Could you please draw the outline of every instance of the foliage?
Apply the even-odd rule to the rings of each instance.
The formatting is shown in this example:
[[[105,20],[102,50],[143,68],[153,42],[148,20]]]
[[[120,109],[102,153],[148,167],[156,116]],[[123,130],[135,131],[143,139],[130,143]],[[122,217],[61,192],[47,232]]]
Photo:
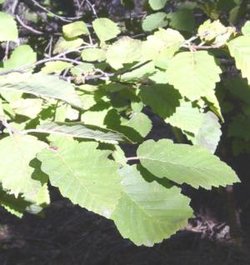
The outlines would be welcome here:
[[[239,181],[235,172],[214,154],[219,143],[221,134],[221,124],[232,109],[224,112],[226,103],[224,92],[228,90],[244,102],[243,114],[232,118],[227,135],[234,138],[234,144],[243,140],[250,142],[249,132],[243,129],[249,125],[250,110],[249,105],[250,65],[249,55],[250,39],[250,20],[243,25],[240,32],[233,27],[223,25],[219,19],[224,10],[229,22],[236,22],[242,9],[241,3],[234,1],[184,1],[169,12],[170,1],[148,1],[148,14],[141,23],[142,38],[133,37],[126,22],[116,22],[106,17],[83,21],[82,17],[72,19],[47,11],[51,18],[63,23],[59,34],[49,38],[43,28],[35,29],[22,21],[19,16],[13,17],[14,13],[0,12],[0,40],[4,53],[0,70],[0,117],[3,128],[0,144],[1,184],[1,206],[20,217],[24,211],[36,213],[49,204],[48,183],[59,188],[60,192],[74,203],[114,221],[122,236],[131,240],[137,245],[151,246],[169,237],[184,226],[192,215],[189,198],[181,193],[181,185],[185,183],[195,188],[202,187],[206,189],[229,185]],[[174,143],[167,134],[158,141],[149,140],[149,134],[153,127],[151,116],[159,116],[175,133]],[[226,85],[227,68],[223,64],[223,60],[233,60],[240,74],[234,80],[236,86],[232,88]],[[21,33],[20,27],[40,37],[35,39],[27,37],[26,44],[19,44],[18,37]],[[132,144],[137,146],[137,154],[133,157],[124,154]],[[205,20],[198,24],[193,18],[195,12],[202,13]],[[30,25],[40,25],[39,18],[37,24],[25,18]],[[217,97],[216,88],[225,88]]]

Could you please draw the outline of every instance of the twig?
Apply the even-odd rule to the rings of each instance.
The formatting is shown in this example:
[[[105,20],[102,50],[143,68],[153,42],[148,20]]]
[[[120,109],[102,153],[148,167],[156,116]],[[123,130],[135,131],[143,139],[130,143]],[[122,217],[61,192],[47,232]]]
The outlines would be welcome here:
[[[62,21],[67,22],[71,22],[75,20],[77,20],[81,18],[81,16],[75,17],[66,17],[58,15],[49,10],[40,4],[35,0],[31,0],[34,5],[35,5],[47,13],[50,14],[59,19]]]
[[[32,27],[25,24],[17,14],[16,17],[17,20],[21,25],[22,26],[28,30],[34,33],[34,34],[43,35],[44,33],[33,28]]]

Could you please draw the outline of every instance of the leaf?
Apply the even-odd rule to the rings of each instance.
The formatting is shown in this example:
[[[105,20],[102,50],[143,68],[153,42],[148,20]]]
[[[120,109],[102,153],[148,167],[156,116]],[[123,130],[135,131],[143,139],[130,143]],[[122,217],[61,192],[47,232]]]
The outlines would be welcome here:
[[[206,189],[211,189],[214,185],[214,187],[230,185],[239,181],[235,172],[217,157],[213,155],[207,150],[201,147],[184,144],[175,144],[169,140],[163,139],[156,142],[150,139],[139,146],[137,153],[143,167],[159,178],[166,178],[176,183],[181,184],[186,183],[196,188],[202,187]]]
[[[52,73],[56,73],[60,74],[63,71],[72,67],[73,67],[73,63],[72,65],[71,63],[58,60],[59,61],[53,61],[45,63],[45,66],[41,69],[41,73],[49,74]]]
[[[168,0],[149,0],[149,4],[152,9],[154,10],[158,10],[164,8],[164,7],[166,4]]]
[[[16,23],[13,17],[10,15],[4,12],[0,12],[0,42],[3,41],[17,41],[18,37],[18,31]]]
[[[55,45],[53,52],[53,54],[57,54],[67,52],[76,50],[84,43],[82,38],[76,38],[68,40],[67,40],[62,37],[60,37]]]
[[[203,42],[208,42],[210,46],[211,45],[218,47],[220,47],[225,46],[230,38],[236,34],[236,29],[233,27],[226,27],[218,20],[214,21],[208,20],[201,25],[200,26],[198,30],[198,34],[199,36]]]
[[[52,185],[58,187],[62,195],[70,199],[73,203],[78,204],[82,207],[86,208],[91,211],[109,218],[114,210],[121,193],[120,180],[118,173],[118,164],[108,159],[109,152],[98,150],[98,144],[94,142],[83,142],[79,143],[71,139],[63,138],[63,139],[54,143],[52,147],[39,153],[37,157],[42,163],[41,168],[45,173],[49,175],[50,181]]]
[[[149,62],[139,67],[136,67],[140,64],[134,66],[134,69],[130,70],[131,71],[126,72],[120,76],[121,80],[123,81],[132,82],[137,81],[141,79],[145,78],[145,79],[151,75],[155,72],[155,67],[153,62]]]
[[[201,125],[198,129],[198,130],[194,136],[188,136],[188,137],[192,142],[194,145],[198,145],[203,147],[207,149],[213,153],[216,151],[222,133],[220,124],[218,118],[213,112],[210,111],[206,113],[202,113],[203,121]]]
[[[248,79],[248,84],[250,84],[250,36],[248,35],[245,36],[241,36],[237,38],[234,39],[228,43],[228,46],[231,56],[234,57],[236,63],[236,67],[241,71],[243,77]]]
[[[21,98],[14,101],[11,101],[10,105],[15,113],[28,117],[32,119],[36,118],[38,114],[42,111],[43,101],[42,99],[36,98]]]
[[[87,61],[91,61],[89,62],[96,61],[100,62],[105,60],[106,59],[106,55],[104,50],[97,48],[86,48],[88,49],[84,49],[81,54],[82,60]]]
[[[74,38],[83,35],[89,35],[89,31],[86,24],[82,21],[76,21],[63,26],[62,29],[63,33],[66,38]]]
[[[31,160],[33,160],[36,156],[36,154],[46,147],[45,143],[38,140],[34,136],[20,135],[15,135],[4,138],[0,142],[0,165],[1,167],[0,180],[4,189],[9,191],[16,196],[21,193],[30,198],[31,196],[34,200],[38,192],[42,187],[42,185],[40,181],[33,178],[32,175],[34,172],[34,168],[30,164]]]
[[[168,24],[169,23],[167,19],[167,14],[164,12],[156,12],[158,13],[151,14],[147,16],[146,17],[143,21],[142,23],[142,27],[144,31],[152,31],[156,29],[166,27]]]
[[[221,69],[217,65],[213,56],[210,56],[207,51],[197,51],[195,52],[181,52],[174,56],[170,62],[166,73],[168,78],[169,84],[173,85],[180,93],[184,97],[186,97],[193,101],[205,96],[215,90],[216,82],[220,82],[220,77]],[[209,69],[209,71],[206,70]]]
[[[107,59],[107,63],[109,63],[114,69],[118,69],[122,68],[124,64],[131,63],[138,61],[140,61],[142,55],[141,54],[141,46],[142,42],[140,40],[136,40],[129,37],[122,37],[117,41],[110,46],[109,47],[106,54]]]
[[[200,112],[198,108],[194,107],[193,107],[191,102],[186,102],[182,100],[180,104],[181,105],[176,108],[175,114],[174,112],[171,116],[165,118],[165,122],[169,123],[173,126],[181,129],[181,130],[190,132],[196,135],[201,127],[204,119],[204,114]]]
[[[248,36],[250,36],[250,21],[247,21],[244,25],[241,30],[243,34],[243,35]]]
[[[193,11],[188,9],[181,9],[175,12],[170,12],[167,16],[170,21],[169,25],[173,28],[181,31],[185,31],[192,32],[194,29],[195,25],[195,21]]]
[[[0,76],[0,92],[2,90],[7,92],[10,91],[18,91],[32,94],[39,97],[59,99],[64,101],[74,106],[81,108],[81,102],[75,91],[74,87],[69,83],[58,78],[59,77],[39,73],[37,74],[31,74],[27,73],[23,74],[19,73],[11,73],[11,74]]]
[[[153,60],[156,66],[162,68],[167,69],[169,61],[173,56],[179,49],[181,45],[185,40],[181,34],[177,31],[170,29],[165,30],[160,28],[159,30],[154,33],[154,34],[147,37],[147,40],[142,43],[142,50],[143,58],[145,58],[145,60]],[[153,49],[151,48],[154,47]]]
[[[74,122],[76,123],[59,123],[52,122],[48,123],[45,123],[33,130],[31,131],[33,132],[46,133],[53,134],[57,134],[79,138],[88,139],[93,139],[97,141],[113,144],[116,144],[121,141],[124,141],[125,138],[120,134],[116,132],[114,132],[110,130],[101,129],[95,126],[86,125],[82,123]]]
[[[31,66],[32,69],[32,63],[33,65],[36,61],[36,54],[33,50],[29,45],[20,45],[12,52],[10,57],[8,60],[4,61],[4,70],[9,69],[13,69],[26,66]]]
[[[3,207],[9,212],[20,218],[24,215],[23,214],[28,206],[30,205],[30,203],[26,201],[20,196],[17,198],[14,197],[16,196],[7,193],[7,192],[0,189],[0,202],[2,207]]]
[[[140,134],[143,138],[147,136],[151,130],[152,128],[152,123],[148,116],[143,113],[139,112],[140,113],[132,113],[132,114],[129,120],[122,120],[121,125],[124,126],[130,127],[132,128]]]
[[[93,21],[93,28],[97,36],[100,40],[102,42],[106,42],[104,41],[110,40],[116,37],[120,34],[120,30],[116,23],[111,20],[107,18],[98,18]]]
[[[137,245],[141,245],[152,246],[156,243],[160,242],[164,239],[169,237],[179,229],[184,227],[187,223],[187,219],[192,216],[192,210],[189,206],[190,199],[181,194],[181,189],[176,187],[166,188],[155,182],[147,183],[137,170],[135,166],[126,166],[119,171],[123,178],[122,181],[122,195],[118,202],[116,208],[111,217],[114,221],[118,229],[123,237],[128,238]]]
[[[150,106],[153,111],[160,116],[165,119],[165,118],[170,116],[175,112],[177,107],[179,106],[180,102],[179,102],[181,97],[177,90],[175,90],[172,86],[168,85],[169,84],[165,85],[157,84],[159,85],[142,86],[140,87],[140,91],[139,95],[141,98],[144,104]]]

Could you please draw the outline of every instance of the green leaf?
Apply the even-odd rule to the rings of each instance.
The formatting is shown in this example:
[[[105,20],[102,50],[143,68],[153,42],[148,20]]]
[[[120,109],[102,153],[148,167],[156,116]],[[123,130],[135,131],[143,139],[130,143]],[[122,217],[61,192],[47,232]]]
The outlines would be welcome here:
[[[213,155],[207,150],[201,147],[184,144],[174,144],[171,140],[162,139],[157,142],[149,140],[140,145],[138,149],[137,154],[143,166],[154,175],[160,178],[166,178],[176,183],[181,184],[186,183],[196,188],[202,187],[206,189],[211,189],[214,185],[214,187],[230,185],[239,181],[235,172],[217,157]]]
[[[201,127],[204,119],[204,114],[200,112],[198,108],[194,107],[193,107],[191,102],[186,102],[182,100],[180,104],[176,109],[175,113],[174,113],[170,116],[166,118],[165,119],[166,122],[171,124],[173,126],[179,128],[184,131],[190,132],[196,135]]]
[[[164,7],[166,4],[168,0],[149,0],[149,4],[152,9],[154,10],[158,10],[164,8]]]
[[[78,38],[67,40],[62,37],[60,37],[55,45],[53,52],[53,54],[56,54],[66,52],[77,50],[84,42],[83,39],[79,38]]]
[[[36,118],[38,114],[42,111],[43,104],[43,100],[38,98],[19,98],[21,99],[14,100],[10,102],[10,105],[15,113],[28,117],[32,119]]]
[[[83,142],[79,143],[71,139],[64,138],[54,143],[52,147],[39,153],[38,158],[42,163],[41,168],[45,173],[49,175],[50,181],[52,185],[58,187],[63,196],[67,197],[74,203],[103,216],[109,218],[114,210],[120,197],[121,189],[120,184],[120,178],[118,174],[118,164],[108,159],[109,152],[98,150],[98,144],[94,142]]]
[[[29,45],[20,45],[12,52],[10,57],[8,60],[4,61],[4,70],[9,69],[13,69],[26,66],[32,66],[36,61],[36,54],[33,50]]]
[[[121,141],[124,141],[124,137],[121,134],[108,130],[101,129],[97,127],[93,126],[85,125],[82,123],[76,123],[78,122],[72,123],[57,123],[52,122],[48,123],[45,123],[33,130],[31,131],[33,132],[46,133],[53,134],[57,134],[61,135],[87,139],[93,139],[97,141],[113,144],[116,144]]]
[[[160,85],[141,86],[139,95],[142,99],[143,103],[151,107],[152,110],[157,114],[164,118],[171,116],[175,112],[177,107],[179,106],[180,102],[179,102],[181,97],[177,90],[176,90],[171,86],[167,84],[168,85],[164,85],[158,84]]]
[[[141,54],[141,46],[142,42],[140,40],[136,40],[129,37],[122,37],[117,41],[110,46],[109,47],[106,54],[107,59],[107,63],[108,63],[115,69],[119,69],[123,67],[123,64],[132,63],[140,60],[142,55]]]
[[[185,31],[192,32],[194,29],[195,25],[195,21],[193,11],[188,9],[182,9],[175,12],[170,12],[167,17],[170,21],[170,23],[169,25],[173,28],[181,31]]]
[[[159,29],[159,30],[154,33],[154,34],[147,37],[147,40],[142,43],[142,50],[143,58],[146,60],[153,60],[156,66],[162,68],[167,69],[169,61],[173,56],[179,49],[181,45],[185,40],[181,34],[177,31],[170,29],[164,30],[166,29]],[[151,48],[154,47],[153,49]]]
[[[219,142],[222,133],[221,130],[221,126],[218,118],[215,114],[210,111],[206,113],[202,113],[203,122],[194,136],[188,136],[188,137],[192,142],[194,145],[198,145],[203,147],[207,149],[213,153],[215,152]]]
[[[34,136],[20,135],[15,135],[4,138],[0,142],[0,165],[1,167],[0,180],[4,189],[8,190],[16,196],[19,194],[24,194],[24,197],[30,197],[34,198],[42,187],[42,183],[38,180],[33,177],[34,169],[30,163],[36,156],[36,154],[46,147],[45,143],[38,140]]]
[[[0,42],[3,41],[17,41],[18,35],[18,31],[16,23],[13,17],[10,15],[6,13],[2,12],[0,12]]]
[[[29,74],[11,73],[11,74],[0,76],[0,92],[2,90],[7,92],[10,91],[18,91],[32,94],[39,97],[59,99],[64,101],[74,106],[81,108],[81,102],[75,91],[74,87],[69,83],[60,79],[55,76],[48,75],[37,73],[39,74]]]
[[[140,134],[143,138],[147,136],[151,130],[152,128],[152,123],[148,116],[143,113],[135,113],[137,112],[133,113],[132,114],[129,120],[125,120],[125,119],[121,121],[121,125],[124,126],[130,127],[132,128]]]
[[[196,51],[194,52],[183,52],[179,53],[173,57],[169,64],[166,74],[167,74],[169,83],[175,87],[180,93],[184,97],[186,97],[193,101],[205,96],[215,90],[216,82],[220,82],[220,77],[221,69],[217,65],[213,56],[209,55],[207,51]],[[209,69],[209,71],[206,70]]]
[[[9,212],[20,218],[22,217],[25,210],[30,204],[30,202],[25,201],[20,195],[17,199],[14,195],[9,194],[1,189],[0,190],[0,203],[2,207],[3,207]]]
[[[71,63],[58,60],[59,61],[53,61],[45,63],[45,65],[41,70],[41,72],[46,74],[55,73],[59,73],[59,74],[63,71],[72,67],[73,67],[73,63],[72,65]]]
[[[100,40],[102,42],[106,42],[104,41],[110,40],[116,37],[120,34],[120,30],[116,23],[111,20],[107,18],[98,18],[93,21],[93,28],[97,36]]]
[[[247,21],[244,25],[241,30],[243,34],[243,35],[248,36],[250,36],[250,21]]]
[[[237,32],[236,31],[234,27],[226,27],[218,20],[216,20],[211,22],[211,20],[207,20],[201,25],[200,26],[198,30],[198,34],[202,41],[207,42],[211,45],[213,45],[219,47],[224,46],[228,41],[231,37],[233,35]]]
[[[189,206],[190,199],[181,194],[181,189],[176,187],[166,188],[155,182],[147,183],[137,170],[135,166],[126,166],[119,171],[123,178],[122,181],[122,195],[111,218],[113,219],[118,229],[123,237],[128,238],[137,245],[141,245],[152,246],[156,243],[160,242],[164,239],[169,237],[179,229],[184,227],[187,223],[187,219],[192,216],[192,210]]]
[[[234,39],[228,43],[228,46],[231,56],[234,57],[236,63],[236,67],[240,70],[241,70],[242,76],[248,80],[248,84],[250,84],[250,36],[248,35],[244,36],[241,36],[237,38]]]
[[[144,31],[152,31],[156,29],[166,27],[168,24],[169,23],[167,19],[167,14],[164,12],[156,12],[158,13],[151,14],[146,17],[143,21],[142,23],[142,27]]]
[[[91,61],[89,62],[96,61],[100,62],[105,60],[106,59],[106,55],[104,50],[97,48],[87,48],[89,49],[84,49],[81,54],[82,60],[87,61]]]
[[[134,66],[134,69],[123,74],[120,77],[122,81],[132,82],[137,81],[144,78],[146,79],[155,72],[155,67],[153,62],[149,62],[139,67],[136,67],[141,64],[139,64]]]
[[[63,33],[66,38],[74,38],[83,35],[89,35],[89,31],[86,24],[82,21],[76,21],[63,26],[62,29]]]

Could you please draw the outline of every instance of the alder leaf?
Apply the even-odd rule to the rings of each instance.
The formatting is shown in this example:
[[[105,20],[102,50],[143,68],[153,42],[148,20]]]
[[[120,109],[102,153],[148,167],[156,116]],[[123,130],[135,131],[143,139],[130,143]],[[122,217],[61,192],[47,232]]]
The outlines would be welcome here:
[[[53,143],[53,147],[46,149],[39,153],[37,157],[42,163],[41,167],[42,171],[49,175],[49,178],[52,185],[58,187],[62,195],[70,199],[73,203],[78,204],[82,207],[109,218],[112,214],[120,197],[121,190],[120,183],[120,177],[118,174],[118,164],[108,159],[109,152],[97,149],[98,144],[94,142],[82,142],[80,143],[70,138],[62,137],[64,138]]]
[[[141,86],[139,95],[141,98],[143,103],[151,107],[151,108],[156,114],[160,115],[164,119],[174,114],[176,110],[176,109],[180,104],[181,95],[180,95],[178,91],[168,84],[157,84],[155,85],[145,86]]]
[[[193,101],[207,95],[211,91],[215,90],[216,82],[220,82],[220,77],[221,69],[217,65],[213,56],[209,55],[207,51],[197,51],[193,52],[182,52],[175,55],[169,63],[169,66],[166,72],[168,78],[169,84],[173,85],[180,93],[184,97],[186,97]]]
[[[120,30],[116,23],[111,20],[107,18],[98,18],[93,21],[93,28],[97,36],[100,40],[102,42],[112,39],[116,37],[120,34]]]
[[[17,25],[13,17],[10,15],[4,12],[0,12],[0,42],[3,41],[16,41],[18,37],[18,32]]]
[[[85,61],[91,62],[96,61],[100,62],[105,60],[106,59],[106,55],[104,50],[97,48],[86,48],[88,49],[84,49],[81,54],[82,59]]]
[[[49,74],[54,73],[60,74],[63,71],[72,67],[73,67],[73,63],[72,65],[71,63],[58,60],[59,61],[54,61],[45,63],[45,66],[41,69],[41,73]]]
[[[81,108],[82,104],[80,99],[76,93],[73,85],[63,80],[62,80],[55,76],[42,74],[41,73],[35,74],[31,74],[27,73],[23,74],[19,73],[11,73],[11,74],[0,76],[0,93],[2,89],[4,92],[13,91],[18,91],[27,93],[32,94],[39,97],[59,99],[79,108]]]
[[[152,9],[154,10],[158,10],[163,8],[166,4],[168,0],[149,0],[149,4]]]
[[[156,66],[165,69],[167,69],[170,60],[173,56],[179,49],[181,45],[184,41],[185,40],[181,34],[178,31],[170,29],[165,30],[165,29],[160,28],[159,30],[154,33],[154,34],[147,37],[147,40],[142,43],[142,50],[143,58],[145,58],[145,60],[153,60]],[[153,49],[151,48],[154,47]]]
[[[234,57],[236,63],[236,67],[241,71],[242,75],[242,77],[247,78],[249,86],[250,84],[250,35],[245,35],[247,36],[241,36],[239,37],[234,39],[228,43],[228,46],[231,56]]]
[[[29,45],[21,45],[14,49],[14,50],[11,54],[10,58],[8,60],[4,61],[4,70],[11,69],[13,69],[25,66],[30,66],[32,69],[32,63],[33,65],[36,61],[36,54],[33,50]]]
[[[42,187],[42,185],[40,181],[33,178],[32,175],[34,173],[34,169],[30,163],[36,156],[36,154],[46,147],[45,143],[38,140],[34,136],[20,135],[13,135],[0,140],[0,168],[1,166],[0,180],[4,189],[9,191],[16,196],[21,193],[25,196],[34,198]]]
[[[166,178],[176,183],[181,184],[186,183],[196,188],[202,187],[206,189],[210,189],[214,186],[215,187],[230,185],[240,181],[234,171],[217,157],[204,148],[197,146],[193,146],[185,144],[175,144],[170,140],[163,139],[156,142],[150,139],[139,146],[137,153],[143,167],[159,178]]]
[[[154,13],[147,16],[146,17],[143,21],[142,23],[142,27],[144,31],[152,31],[156,29],[166,27],[168,24],[169,23],[167,19],[167,14],[164,12],[156,12],[158,13]]]
[[[181,194],[181,189],[176,187],[166,188],[154,181],[150,183],[143,179],[143,178],[135,166],[126,166],[120,170],[121,177],[123,177],[121,182],[122,186],[122,195],[118,202],[116,208],[111,217],[114,221],[119,231],[123,237],[128,238],[137,245],[141,245],[152,246],[156,243],[160,242],[164,239],[169,237],[179,229],[184,227],[187,223],[187,219],[192,216],[192,210],[189,206],[190,199]]]
[[[77,21],[73,22],[63,26],[62,29],[63,33],[66,38],[74,38],[83,35],[89,35],[89,31],[86,24],[82,21]]]
[[[107,59],[107,63],[108,63],[115,69],[119,69],[123,67],[123,64],[137,62],[135,61],[139,61],[142,55],[141,52],[142,46],[141,48],[142,43],[140,40],[136,40],[129,37],[122,37],[108,48],[106,55]]]
[[[117,144],[117,143],[125,140],[125,137],[118,133],[107,129],[102,129],[95,126],[86,125],[82,123],[73,122],[71,123],[49,122],[51,123],[45,123],[33,130],[31,131],[34,132],[43,133],[56,134],[86,139],[93,139],[101,142],[113,144]]]

